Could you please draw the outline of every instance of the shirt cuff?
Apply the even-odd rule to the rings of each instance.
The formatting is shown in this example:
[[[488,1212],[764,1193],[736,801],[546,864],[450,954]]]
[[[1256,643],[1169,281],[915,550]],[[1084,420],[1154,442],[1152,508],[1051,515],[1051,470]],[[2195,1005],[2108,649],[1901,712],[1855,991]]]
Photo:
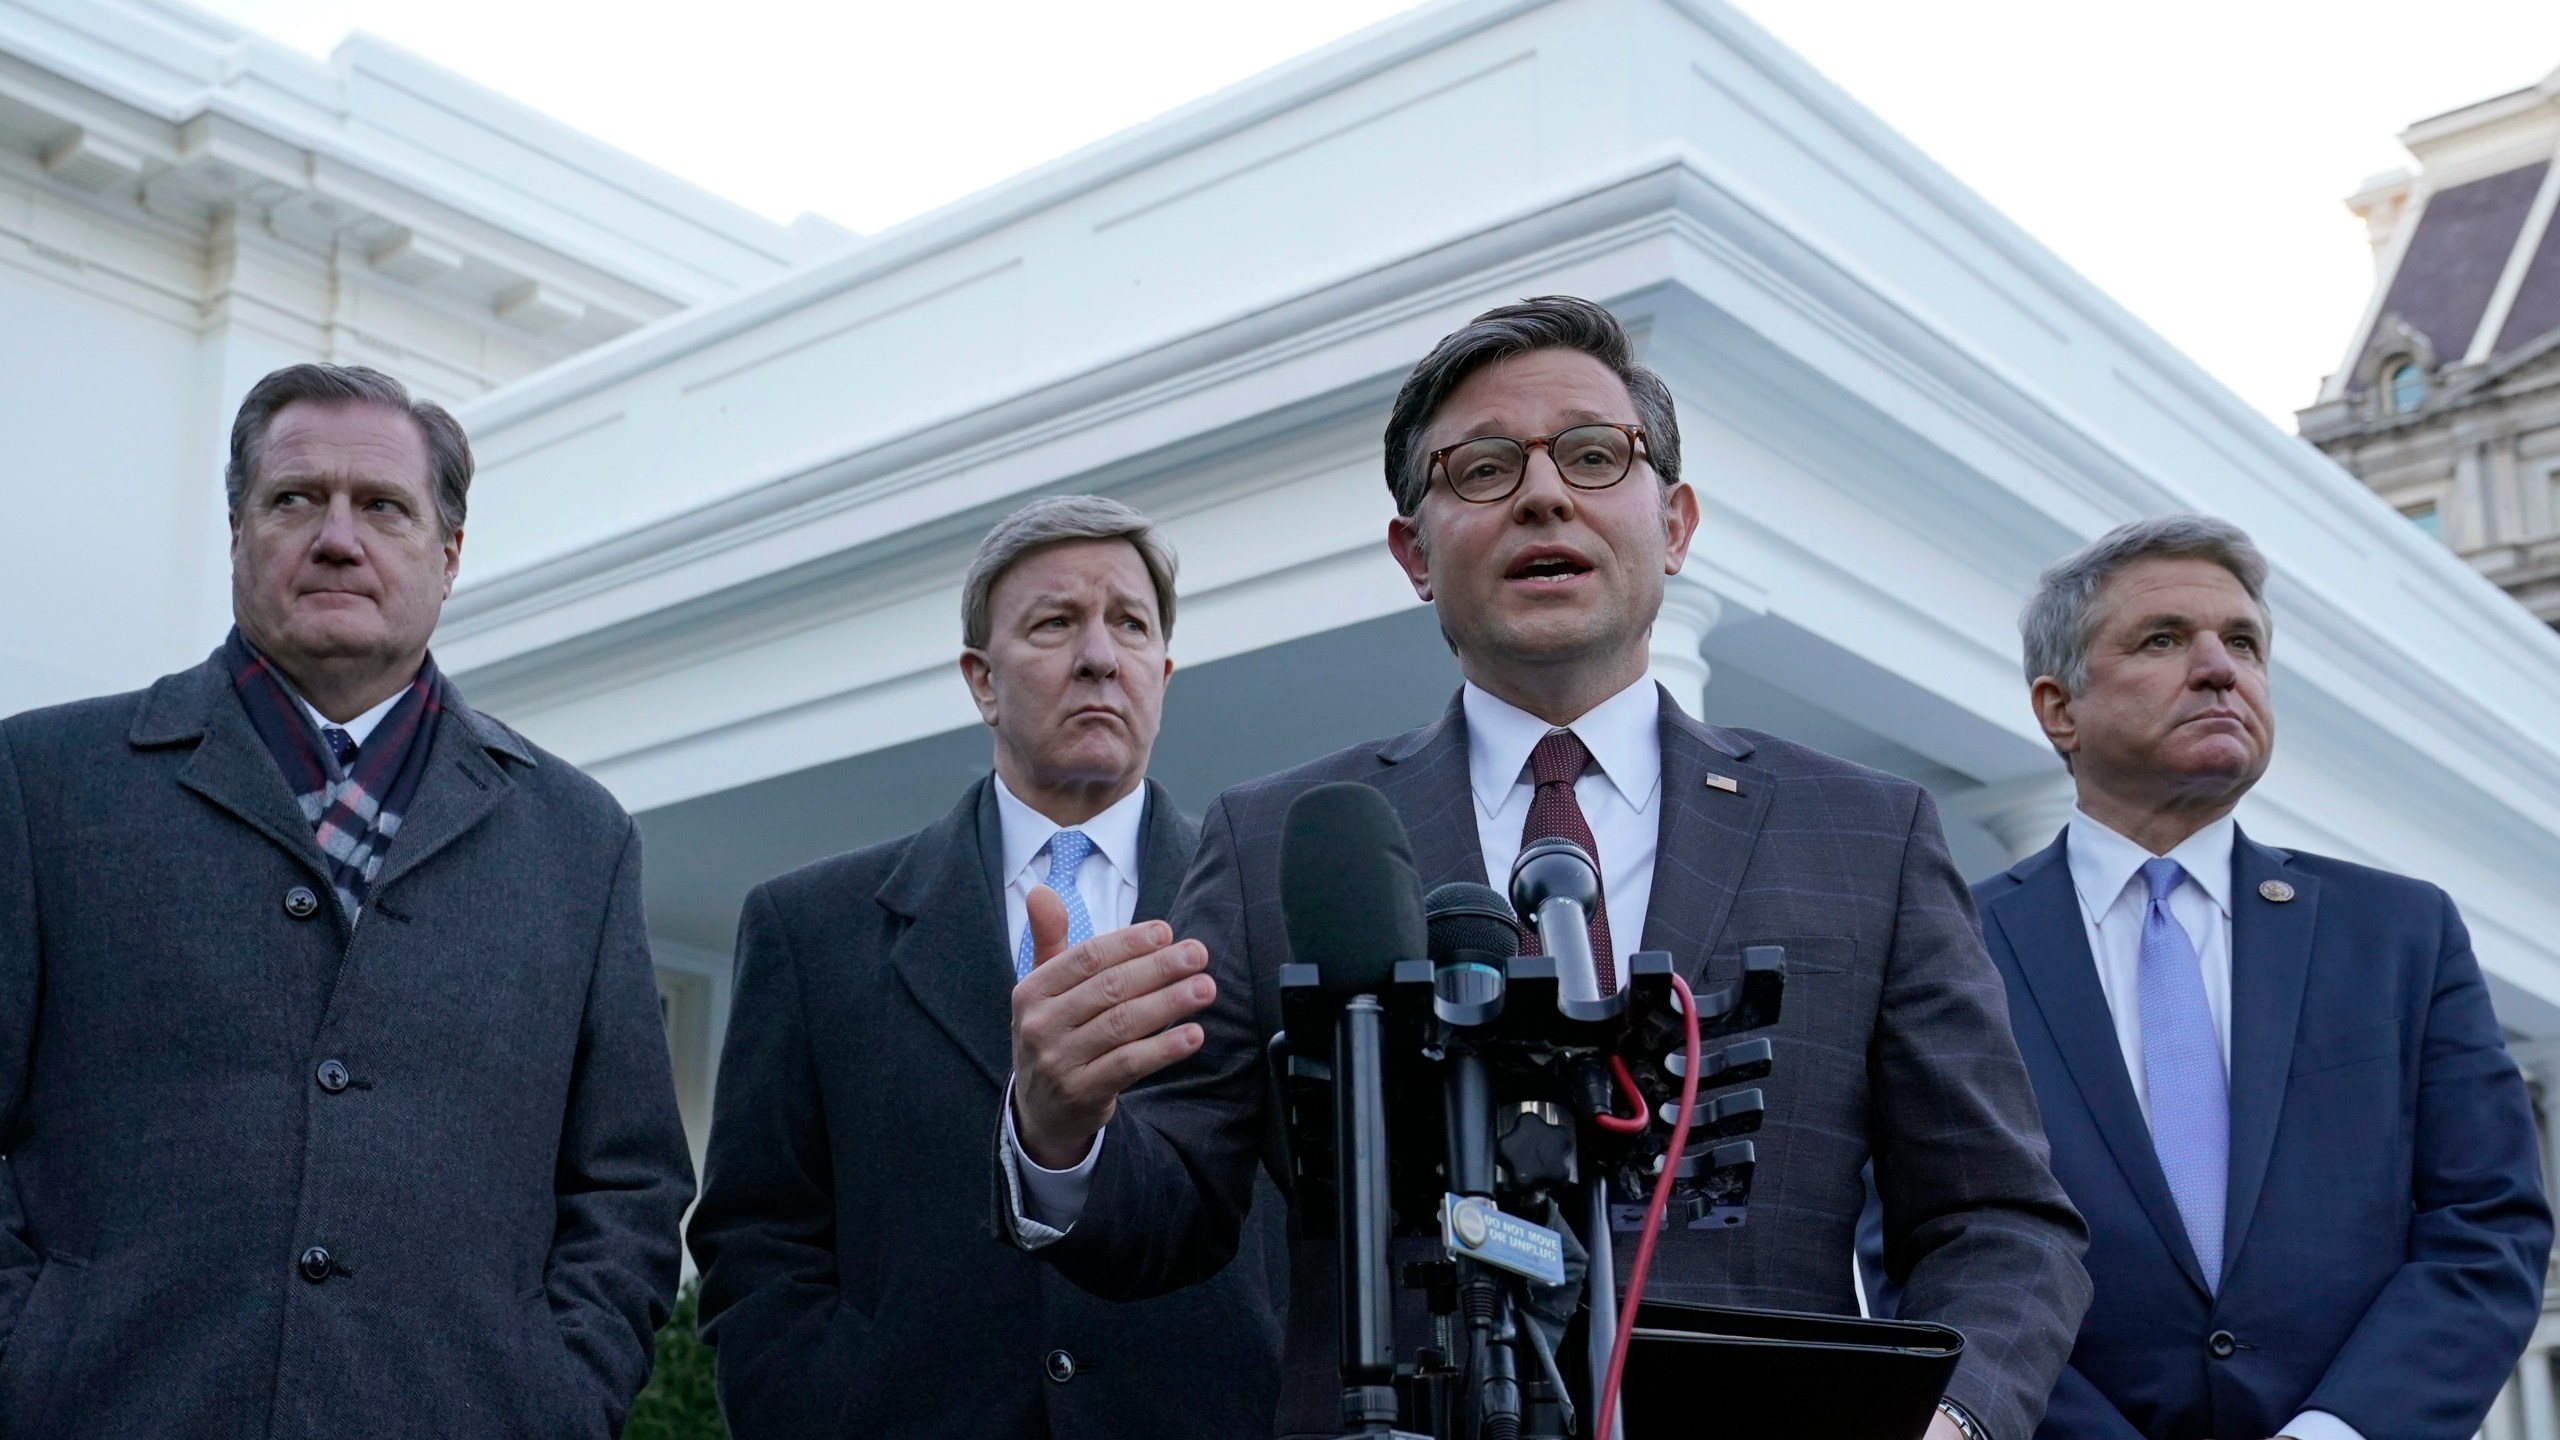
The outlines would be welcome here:
[[[2365,1440],[2361,1433],[2333,1414],[2311,1409],[2299,1415],[2280,1430],[2280,1435],[2295,1440]]]
[[[1003,1099],[1001,1160],[1011,1211],[1009,1218],[1017,1245],[1026,1250],[1035,1250],[1057,1241],[1080,1219],[1089,1194],[1092,1176],[1107,1129],[1097,1132],[1084,1157],[1074,1166],[1064,1170],[1048,1170],[1023,1152],[1018,1139],[1011,1102],[1012,1084],[1009,1077]]]

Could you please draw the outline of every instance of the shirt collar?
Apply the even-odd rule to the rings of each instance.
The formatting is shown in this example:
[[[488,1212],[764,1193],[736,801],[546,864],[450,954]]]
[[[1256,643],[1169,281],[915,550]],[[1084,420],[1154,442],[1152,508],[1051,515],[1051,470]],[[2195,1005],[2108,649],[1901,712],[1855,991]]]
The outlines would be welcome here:
[[[334,726],[347,732],[358,748],[364,745],[373,731],[394,706],[409,693],[410,686],[404,686],[380,703],[342,725],[327,719],[283,677],[282,673],[270,663],[269,669],[280,685],[296,702],[315,729]]]
[[[2140,845],[2099,822],[2075,804],[2068,826],[2066,853],[2074,885],[2089,916],[2105,916],[2132,883],[2143,864],[2154,857]],[[2168,853],[2228,918],[2230,911],[2230,889],[2236,820],[2227,814],[2193,834]]]
[[[1604,774],[1635,813],[1646,813],[1659,787],[1661,764],[1660,707],[1649,675],[1633,683],[1564,727],[1581,739]],[[1522,783],[1531,752],[1554,726],[1468,682],[1461,695],[1468,728],[1470,781],[1479,806],[1484,815],[1497,813],[1515,785]]]
[[[1095,848],[1126,882],[1137,885],[1139,840],[1147,789],[1143,782],[1128,795],[1075,828],[1093,842]],[[1016,796],[998,774],[994,778],[1003,837],[1003,871],[1008,887],[1034,864],[1061,826]],[[1045,869],[1033,882],[1045,879]]]

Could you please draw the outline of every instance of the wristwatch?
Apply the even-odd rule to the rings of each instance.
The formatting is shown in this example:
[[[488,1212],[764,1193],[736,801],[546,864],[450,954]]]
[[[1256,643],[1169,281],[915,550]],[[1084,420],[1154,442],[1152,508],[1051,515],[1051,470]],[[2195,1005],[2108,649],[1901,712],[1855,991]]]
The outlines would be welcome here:
[[[1967,1440],[1987,1440],[1987,1436],[1964,1408],[1952,1401],[1941,1399],[1937,1405],[1938,1411],[1950,1419]]]

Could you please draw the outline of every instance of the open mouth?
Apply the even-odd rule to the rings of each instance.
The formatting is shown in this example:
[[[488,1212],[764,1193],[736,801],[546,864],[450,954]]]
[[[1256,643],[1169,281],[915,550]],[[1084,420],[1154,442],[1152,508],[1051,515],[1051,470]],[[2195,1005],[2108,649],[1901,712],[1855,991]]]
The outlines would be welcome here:
[[[1507,579],[1543,584],[1564,584],[1588,573],[1594,568],[1587,560],[1569,552],[1553,550],[1534,550],[1526,553],[1514,562],[1506,574]]]

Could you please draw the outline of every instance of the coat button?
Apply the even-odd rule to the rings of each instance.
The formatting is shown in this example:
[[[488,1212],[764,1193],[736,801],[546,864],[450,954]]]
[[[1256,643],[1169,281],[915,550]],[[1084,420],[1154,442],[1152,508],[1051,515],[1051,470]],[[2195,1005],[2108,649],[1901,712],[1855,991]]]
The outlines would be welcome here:
[[[350,1073],[343,1063],[335,1059],[326,1059],[317,1067],[316,1080],[322,1090],[335,1095],[345,1090],[350,1082]]]
[[[2226,1330],[2218,1330],[2209,1337],[2207,1343],[2209,1352],[2215,1359],[2230,1359],[2239,1347],[2235,1336]]]
[[[322,1282],[329,1278],[335,1268],[333,1256],[325,1247],[313,1246],[302,1253],[299,1259],[299,1271],[306,1280],[315,1284]]]
[[[298,920],[310,918],[319,909],[317,896],[309,887],[297,885],[287,891],[282,902],[288,916]]]
[[[1076,1358],[1065,1348],[1051,1350],[1045,1358],[1045,1370],[1049,1379],[1060,1384],[1071,1382],[1078,1374]]]

